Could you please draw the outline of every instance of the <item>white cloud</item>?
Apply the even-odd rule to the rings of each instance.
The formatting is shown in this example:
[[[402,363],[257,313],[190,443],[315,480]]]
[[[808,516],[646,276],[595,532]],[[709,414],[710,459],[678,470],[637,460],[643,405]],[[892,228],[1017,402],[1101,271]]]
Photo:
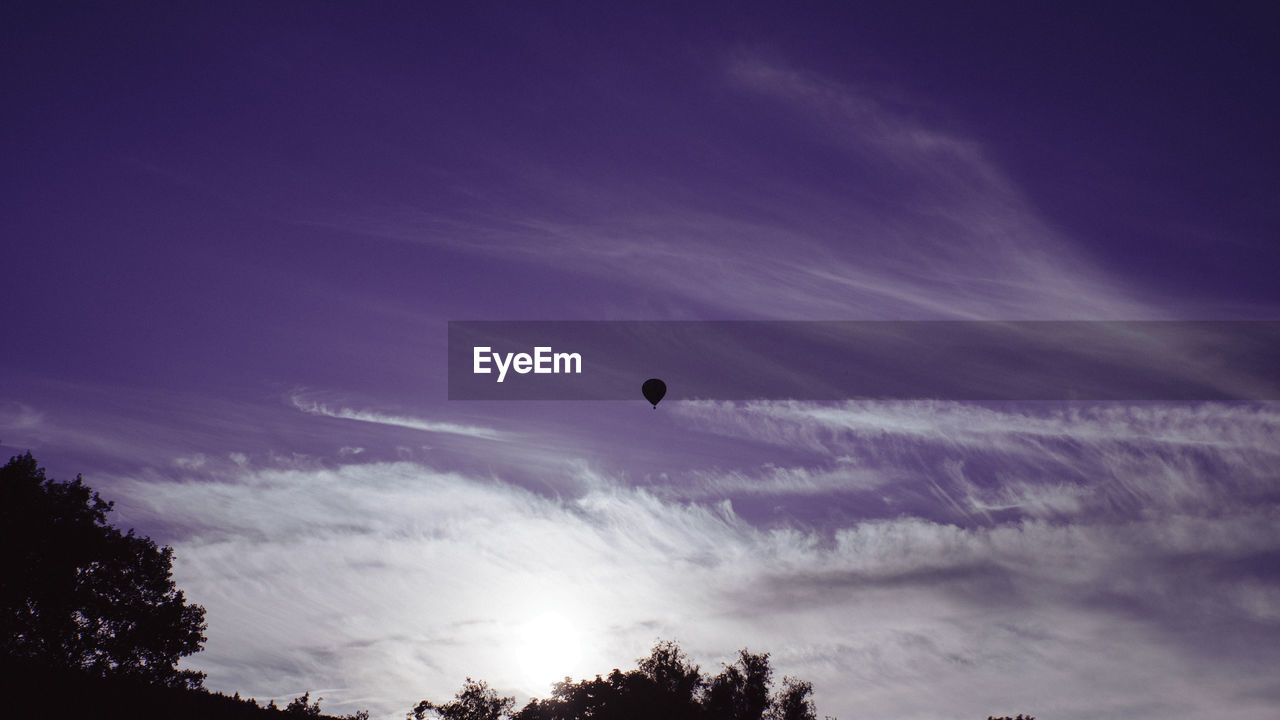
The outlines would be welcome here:
[[[781,444],[799,442],[810,448],[823,448],[844,438],[872,439],[885,436],[906,437],[964,446],[1011,450],[1025,440],[1068,438],[1083,442],[1142,442],[1157,445],[1246,450],[1280,455],[1280,412],[1274,404],[1076,403],[976,403],[918,400],[914,401],[849,401],[842,403],[759,401],[745,403],[688,401],[674,405],[676,411],[707,428]]]
[[[0,401],[0,429],[9,432],[17,431],[30,432],[37,432],[46,422],[44,414],[31,406],[20,402],[10,401]]]
[[[894,481],[889,489],[917,491],[922,485],[961,513],[990,518],[991,511],[1016,510],[1033,517],[1060,517],[1088,512],[1130,513],[1149,507],[1186,510],[1267,497],[1280,477],[1275,469],[1280,461],[1280,415],[1272,404],[1078,404],[1012,403],[1000,405],[926,401],[880,402],[851,401],[844,403],[758,402],[739,403],[686,402],[671,407],[690,427],[809,453],[822,465],[805,473],[840,476]],[[754,479],[757,493],[771,487],[779,493],[804,491],[805,485],[793,483],[790,490],[768,473]],[[832,458],[858,456],[857,476],[839,470]],[[729,480],[703,481],[707,487],[724,486]]]
[[[692,503],[664,499],[581,466],[580,494],[571,499],[545,497],[510,484],[401,462],[304,469],[235,471],[218,481],[139,481],[125,493],[191,533],[176,541],[178,582],[209,609],[210,641],[193,663],[210,672],[211,687],[284,698],[322,686],[333,710],[370,706],[387,717],[399,717],[417,698],[448,698],[466,675],[485,678],[505,692],[545,694],[558,674],[589,675],[631,662],[659,637],[676,638],[710,670],[740,646],[773,652],[779,671],[815,680],[822,712],[850,716],[949,717],[1022,710],[1055,717],[1087,717],[1127,704],[1166,698],[1165,717],[1198,717],[1211,708],[1247,708],[1235,699],[1268,683],[1240,649],[1279,632],[1264,608],[1275,587],[1242,569],[1252,559],[1280,554],[1280,517],[1272,505],[1220,507],[1200,515],[1158,510],[1128,519],[1081,520],[1071,525],[1037,519],[969,528],[911,517],[854,523],[828,535],[785,527],[762,530],[743,521],[726,502]],[[546,677],[530,677],[529,623],[548,616],[586,639],[571,667],[546,668]]]
[[[654,492],[665,497],[692,499],[708,499],[740,494],[775,496],[798,495],[817,496],[843,492],[874,490],[894,481],[894,473],[884,469],[863,467],[846,459],[829,468],[783,467],[770,464],[753,473],[742,471],[718,471],[697,470],[681,476],[677,482],[654,486]]]
[[[506,438],[507,434],[491,428],[445,422],[430,421],[417,418],[393,415],[367,410],[356,410],[348,408],[333,408],[315,401],[309,401],[298,395],[292,395],[290,400],[294,407],[308,414],[412,429],[427,432],[449,434],[482,439],[499,440]]]
[[[445,208],[372,208],[365,214],[317,220],[319,224],[397,241],[442,246],[504,262],[531,263],[608,278],[611,284],[645,289],[643,306],[613,307],[633,300],[609,298],[601,303],[612,312],[684,319],[708,314],[735,318],[938,319],[1143,319],[1169,316],[1177,300],[1135,290],[1130,279],[1115,278],[1040,214],[1035,205],[978,142],[949,129],[947,121],[884,101],[874,91],[750,56],[734,56],[708,82],[747,118],[760,117],[758,131],[774,133],[800,147],[818,146],[832,177],[817,181],[796,176],[795,168],[733,137],[707,139],[718,153],[740,157],[756,170],[747,181],[728,186],[718,173],[646,183],[629,174],[623,179],[592,169],[513,165],[503,202],[478,200],[464,215]],[[780,121],[758,111],[761,101],[772,104]]]
[[[197,470],[205,466],[209,460],[203,453],[195,453],[194,455],[186,457],[179,457],[174,460],[174,465],[184,470]]]

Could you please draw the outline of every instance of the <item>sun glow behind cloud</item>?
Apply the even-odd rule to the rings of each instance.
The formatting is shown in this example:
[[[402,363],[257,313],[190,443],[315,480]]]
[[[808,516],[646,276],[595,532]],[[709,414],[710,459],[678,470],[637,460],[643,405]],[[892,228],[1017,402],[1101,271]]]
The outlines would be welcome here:
[[[512,694],[545,694],[561,673],[603,673],[642,654],[656,638],[678,639],[709,670],[743,645],[773,653],[778,669],[816,682],[820,711],[846,717],[982,717],[1006,709],[1059,718],[1273,716],[1278,695],[1266,670],[1279,665],[1276,491],[1280,422],[1272,405],[998,407],[942,403],[665,403],[660,413],[596,407],[443,403],[429,376],[443,373],[437,333],[447,319],[943,319],[1219,318],[1196,297],[1234,290],[1252,240],[1212,224],[1261,202],[1263,183],[1203,173],[1197,191],[1146,199],[1169,216],[1144,216],[1132,185],[1099,194],[1081,238],[1053,221],[1021,172],[1060,174],[1036,149],[1057,145],[1102,169],[1043,186],[1091,196],[1093,181],[1164,176],[1208,165],[1165,154],[1136,173],[1110,150],[1152,151],[1138,134],[1172,141],[1191,114],[1171,101],[1154,134],[1107,104],[1081,105],[1099,139],[1047,135],[1033,108],[1065,109],[1061,84],[1017,88],[1019,115],[945,106],[962,96],[911,98],[909,78],[825,53],[805,32],[760,48],[663,20],[638,49],[601,32],[609,52],[588,58],[549,22],[507,22],[501,52],[480,52],[451,20],[386,27],[383,14],[353,11],[340,26],[273,16],[203,17],[179,71],[139,76],[138,59],[169,56],[148,23],[92,33],[21,33],[37,59],[15,91],[34,103],[13,118],[24,203],[4,220],[28,266],[58,269],[59,292],[47,293],[48,273],[13,273],[10,304],[15,365],[0,368],[2,440],[79,473],[120,505],[119,517],[177,548],[179,584],[210,610],[209,649],[191,659],[218,689],[286,700],[322,686],[330,712],[371,707],[391,719],[421,698],[446,699],[469,674]],[[1026,121],[1028,135],[1011,141],[967,135],[957,117]],[[1181,98],[1201,100],[1217,68],[1197,52]],[[1202,131],[1187,148],[1207,158],[1228,133]],[[1267,114],[1213,109],[1210,130]],[[59,63],[43,63],[45,37],[72,39]],[[1146,96],[1118,64],[1119,103]],[[1204,285],[1167,283],[1161,273],[1185,265]],[[1158,89],[1158,56],[1130,56]],[[1090,58],[1067,55],[1058,70],[1079,79]],[[1182,205],[1211,221],[1187,230]],[[333,395],[286,394],[288,387],[326,387]],[[1196,202],[1217,188],[1248,194]],[[1151,238],[1132,242],[1123,231],[1142,225]]]
[[[571,619],[560,611],[551,610],[544,612],[531,611],[529,618],[520,623],[515,633],[515,644],[507,651],[517,659],[524,678],[524,687],[535,688],[542,692],[554,682],[569,676],[587,676],[591,669],[583,665],[584,651],[589,641],[582,628],[594,625],[581,616]]]
[[[447,698],[466,675],[482,677],[506,693],[545,696],[562,675],[589,676],[639,657],[656,638],[676,638],[708,668],[742,645],[772,651],[780,671],[814,680],[821,707],[926,715],[944,705],[966,715],[1015,704],[1071,717],[1094,707],[1122,707],[1135,681],[1190,712],[1261,688],[1241,663],[1245,639],[1273,633],[1275,588],[1253,575],[1252,564],[1280,552],[1280,518],[1265,498],[1276,423],[1266,408],[1082,408],[1072,413],[891,403],[837,405],[760,403],[728,413],[722,404],[686,405],[676,411],[697,429],[813,439],[809,466],[755,473],[701,471],[684,482],[637,488],[621,477],[581,464],[573,496],[545,496],[495,478],[441,472],[417,463],[371,463],[307,469],[233,468],[220,480],[124,484],[129,498],[147,498],[129,512],[160,514],[191,529],[177,544],[179,582],[211,612],[209,649],[193,659],[215,686],[282,698],[322,682],[339,709],[357,706],[342,687],[379,697],[388,718],[421,697]],[[814,495],[813,482],[833,508],[848,491],[884,498],[896,512],[808,526],[755,526],[740,516],[729,498],[765,496],[781,507]],[[1054,444],[1068,443],[1090,462],[1082,476],[1062,474]],[[1232,489],[1194,471],[1192,461],[1231,467]],[[858,436],[864,426],[884,452],[868,455]],[[867,479],[840,488],[833,479],[848,471]],[[1144,607],[1141,625],[1123,619],[1136,606]],[[1006,478],[997,488],[982,479],[991,471]],[[1212,634],[1197,630],[1210,617],[1220,624]],[[1270,657],[1257,646],[1245,655]]]

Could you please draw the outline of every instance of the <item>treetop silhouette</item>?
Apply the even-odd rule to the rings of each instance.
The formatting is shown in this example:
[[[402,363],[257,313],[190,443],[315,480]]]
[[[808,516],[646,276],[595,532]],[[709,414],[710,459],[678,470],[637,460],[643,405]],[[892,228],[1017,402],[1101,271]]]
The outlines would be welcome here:
[[[88,671],[96,675],[132,677],[170,686],[201,687],[204,673],[176,669],[177,661],[202,649],[205,609],[187,602],[182,591],[176,588],[171,573],[173,550],[158,546],[149,538],[121,532],[106,520],[113,506],[85,485],[80,476],[68,483],[45,478],[45,471],[29,453],[13,457],[0,470],[0,579],[0,655],[40,664]]]
[[[424,700],[409,713],[410,717],[421,720],[430,712],[445,720],[499,720],[505,716],[515,720],[640,720],[658,717],[676,720],[816,720],[811,684],[787,677],[777,692],[771,690],[772,671],[768,654],[754,654],[742,649],[736,661],[711,678],[705,678],[674,642],[659,642],[634,670],[624,672],[616,668],[606,676],[572,683],[569,678],[554,684],[551,698],[533,699],[517,712],[510,713],[515,698],[502,697],[484,684],[468,679],[454,701],[440,706]]]
[[[514,704],[514,698],[498,696],[486,683],[474,681],[468,677],[453,701],[438,705],[426,700],[421,701],[410,711],[409,716],[418,720],[424,720],[428,711],[445,720],[495,720],[508,715]]]

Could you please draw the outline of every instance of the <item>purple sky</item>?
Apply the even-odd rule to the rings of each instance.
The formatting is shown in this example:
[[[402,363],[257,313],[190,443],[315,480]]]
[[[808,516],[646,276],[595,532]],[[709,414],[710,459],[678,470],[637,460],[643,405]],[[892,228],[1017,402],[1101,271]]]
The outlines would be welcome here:
[[[62,4],[12,2],[0,10],[3,181],[0,232],[9,273],[1,288],[0,441],[5,457],[29,449],[61,480],[79,473],[118,505],[115,520],[175,546],[178,583],[208,610],[209,642],[188,664],[209,672],[208,687],[263,698],[323,694],[326,710],[400,717],[418,698],[448,698],[470,674],[524,700],[559,679],[626,667],[658,638],[676,639],[708,670],[743,646],[772,653],[777,671],[813,680],[820,712],[847,718],[955,718],[1030,711],[1043,718],[1274,718],[1280,700],[1280,406],[1262,403],[664,402],[472,402],[446,401],[447,320],[1279,320],[1280,38],[1260,3],[1169,12],[1166,4],[989,4],[938,11],[929,3],[647,6],[346,3]]]

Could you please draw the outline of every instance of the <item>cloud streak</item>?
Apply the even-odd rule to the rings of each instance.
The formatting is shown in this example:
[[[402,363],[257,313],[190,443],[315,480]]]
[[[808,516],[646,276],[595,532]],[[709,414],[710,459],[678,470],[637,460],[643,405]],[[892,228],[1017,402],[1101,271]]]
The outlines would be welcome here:
[[[874,90],[800,71],[756,55],[729,54],[701,79],[709,92],[721,93],[755,136],[763,132],[796,146],[803,160],[832,170],[820,179],[799,176],[766,149],[734,134],[717,138],[717,147],[753,170],[750,183],[728,182],[717,167],[700,167],[680,180],[636,187],[635,178],[567,164],[511,163],[508,197],[477,201],[464,213],[436,207],[371,209],[368,213],[318,219],[313,222],[370,236],[447,248],[497,261],[567,270],[644,290],[656,299],[639,308],[621,296],[600,299],[615,314],[679,319],[696,315],[755,319],[1159,319],[1177,305],[1155,289],[1140,291],[1114,277],[1038,214],[1034,204],[978,142],[946,129],[944,118],[922,119],[916,108],[902,108],[878,98]]]
[[[315,401],[308,401],[297,394],[289,398],[292,406],[306,414],[410,429],[433,433],[439,433],[491,440],[500,440],[509,438],[509,434],[487,427],[432,421],[411,417],[393,415],[367,410],[356,410],[348,408],[333,408]]]
[[[1214,707],[1250,712],[1249,700],[1271,682],[1257,671],[1274,661],[1280,629],[1270,608],[1278,587],[1262,567],[1280,554],[1280,517],[1274,504],[1243,501],[1188,508],[1148,505],[1139,513],[1081,518],[1070,524],[1027,516],[968,526],[911,515],[862,520],[827,529],[754,526],[724,500],[682,501],[581,466],[576,497],[546,497],[501,480],[403,462],[300,469],[240,468],[219,479],[184,482],[144,480],[126,488],[133,514],[163,516],[189,532],[177,539],[179,583],[210,610],[210,642],[193,663],[211,673],[211,685],[282,698],[320,685],[339,711],[371,703],[387,717],[397,716],[417,698],[449,696],[465,675],[484,677],[506,692],[543,695],[559,673],[591,674],[638,657],[656,637],[676,637],[709,668],[740,645],[773,651],[781,671],[815,680],[822,710],[842,715],[941,717],[1019,708],[1057,717],[1086,717],[1164,697],[1172,706],[1135,710],[1133,716],[1197,717]],[[527,624],[550,614],[574,628],[580,647],[572,666],[530,673]],[[772,470],[780,495],[796,492],[784,472]]]
[[[1080,518],[1092,515],[1127,517],[1150,510],[1204,511],[1254,499],[1269,502],[1274,498],[1280,454],[1280,418],[1273,404],[1064,404],[1034,403],[868,402],[853,401],[842,403],[757,402],[743,403],[690,402],[671,406],[693,428],[804,452],[816,465],[791,471],[791,491],[814,485],[813,478],[842,477],[846,491],[873,486],[885,512],[920,504],[920,496],[932,496],[937,502],[924,504],[934,511],[950,507],[953,521],[991,523],[993,513],[1006,512],[1005,518]],[[745,482],[740,474],[730,479],[758,493],[772,487],[785,497],[788,486],[779,483],[774,469]],[[700,484],[709,488],[727,480],[717,479]]]

